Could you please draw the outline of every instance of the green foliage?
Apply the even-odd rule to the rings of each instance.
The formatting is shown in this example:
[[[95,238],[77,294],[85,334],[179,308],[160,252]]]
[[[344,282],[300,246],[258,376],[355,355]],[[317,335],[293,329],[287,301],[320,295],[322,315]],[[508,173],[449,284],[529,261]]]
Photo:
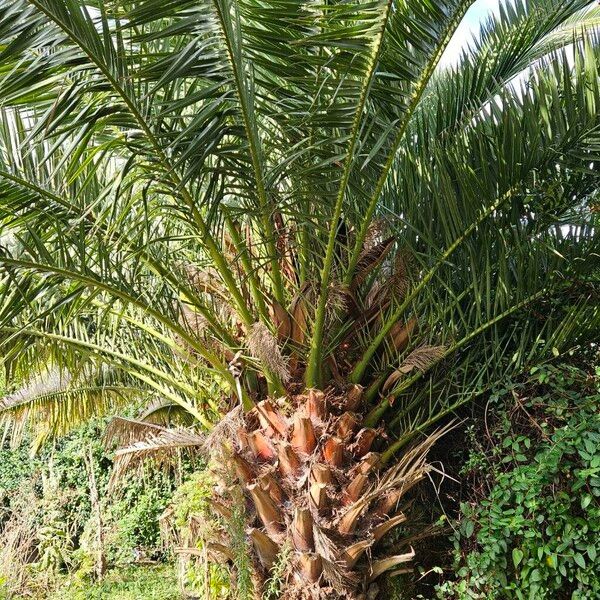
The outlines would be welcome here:
[[[39,507],[41,523],[37,530],[37,550],[38,559],[32,566],[47,578],[56,579],[61,570],[68,568],[73,544],[68,527],[68,523],[64,518],[63,509],[66,503],[66,494],[61,488],[60,476],[50,467],[47,473],[42,474],[42,495]]]
[[[20,432],[25,422],[37,432],[36,443],[61,435],[77,424],[130,403],[162,402],[208,429],[236,399],[246,406],[282,390],[288,379],[316,387],[350,382],[364,386],[368,427],[385,423],[391,444],[382,457],[387,460],[419,434],[524,366],[595,337],[599,321],[597,264],[600,251],[597,223],[600,145],[599,10],[591,0],[521,0],[483,26],[480,40],[466,49],[456,69],[441,71],[438,63],[473,0],[363,2],[356,0],[315,7],[301,0],[91,2],[80,0],[0,0],[1,91],[0,95],[0,354],[12,386],[33,381],[50,368],[69,384],[15,395],[1,407],[0,418]],[[126,501],[114,510],[119,551],[157,539],[152,523],[162,504],[160,493],[136,494],[147,521]],[[81,456],[62,473],[74,501],[62,509],[76,539],[89,519]],[[240,593],[250,594],[248,557],[242,552],[242,513],[234,513],[230,526]],[[262,349],[248,343],[257,322],[267,331]],[[395,338],[411,321],[417,324],[400,351]],[[283,315],[292,332],[275,323],[270,310]],[[381,253],[381,239],[390,236],[386,252]]]
[[[152,558],[156,556],[160,545],[160,539],[159,518],[167,506],[171,492],[171,486],[158,473],[153,482],[144,482],[133,480],[128,484],[121,497],[118,496],[108,503],[108,519],[111,526],[107,537],[108,553],[108,559],[113,564],[124,564],[131,563],[136,555]]]
[[[582,600],[600,597],[600,393],[597,382],[576,367],[548,365],[531,370],[531,377],[525,383],[510,383],[493,395],[490,407],[500,415],[485,446],[481,435],[475,438],[480,448],[473,452],[463,474],[474,474],[481,487],[489,489],[485,496],[461,505],[461,521],[455,536],[457,580],[441,585],[437,593],[439,598],[482,599],[511,598],[534,600],[565,598]]]
[[[3,446],[0,449],[0,506],[6,506],[10,501],[10,496],[14,493],[18,491],[23,481],[30,479],[33,473],[39,466],[39,461],[29,458],[26,446],[21,446],[13,450]]]
[[[209,501],[214,495],[215,476],[207,467],[195,473],[176,490],[172,498],[173,520],[176,539],[170,541],[175,545],[206,550],[205,541],[213,536],[215,531],[223,526],[222,518],[211,508]],[[180,577],[187,592],[191,594],[204,594],[205,600],[213,600],[231,598],[232,587],[231,582],[231,574],[225,566],[208,560],[204,553],[199,558],[183,555],[178,557]]]
[[[0,545],[9,538],[16,527],[21,527],[30,541],[28,545],[15,549],[22,554],[23,570],[23,579],[16,576],[14,564],[0,565],[0,573],[6,589],[44,595],[61,583],[84,587],[91,585],[94,575],[97,524],[90,499],[90,485],[85,457],[91,453],[100,502],[104,536],[104,555],[109,567],[123,568],[139,559],[162,559],[159,517],[166,507],[174,488],[173,478],[167,473],[155,472],[129,477],[117,492],[108,493],[112,461],[101,444],[104,422],[96,420],[85,424],[34,458],[27,455],[28,439],[15,449],[0,448]],[[23,521],[15,517],[26,512],[28,518]]]
[[[345,2],[330,11],[307,8],[303,0],[252,1],[190,0],[93,3],[98,10],[87,10],[84,0],[0,0],[0,36],[4,77],[0,92],[0,221],[0,350],[11,384],[30,381],[49,367],[69,376],[68,385],[13,397],[0,416],[20,427],[27,420],[47,440],[80,422],[135,401],[160,401],[208,427],[220,418],[226,398],[239,397],[244,405],[282,388],[289,375],[312,386],[345,379],[368,388],[369,426],[386,418],[400,446],[506,376],[499,364],[517,368],[592,336],[600,318],[594,286],[598,287],[597,201],[600,115],[598,8],[592,0],[520,0],[487,22],[454,69],[438,69],[442,55],[473,0]],[[273,353],[250,347],[248,334],[258,321],[280,340],[268,338]],[[268,307],[278,307],[286,325],[291,308],[302,318],[292,336],[274,322]],[[420,321],[400,353],[390,339],[412,318]],[[241,351],[241,377],[234,377],[228,361]]]
[[[244,498],[241,494],[234,498],[232,506],[232,515],[225,525],[231,541],[231,547],[234,558],[233,562],[234,564],[236,580],[235,583],[235,596],[236,600],[252,600],[255,598],[254,587],[252,580],[253,569],[251,556],[248,550],[248,540],[246,534],[246,525],[247,521]]]
[[[174,508],[175,524],[181,529],[189,527],[190,518],[194,515],[199,515],[210,518],[210,506],[209,501],[213,495],[213,487],[215,483],[214,477],[210,471],[206,469],[202,469],[191,476],[190,478],[177,488],[172,497],[172,503]]]

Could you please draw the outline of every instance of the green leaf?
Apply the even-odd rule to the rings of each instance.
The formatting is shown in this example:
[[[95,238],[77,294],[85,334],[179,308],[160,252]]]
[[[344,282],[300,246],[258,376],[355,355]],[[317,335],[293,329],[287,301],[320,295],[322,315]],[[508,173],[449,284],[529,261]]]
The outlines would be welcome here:
[[[466,520],[464,526],[464,533],[465,537],[469,538],[473,535],[474,531],[474,525],[473,521],[470,520]]]
[[[576,553],[573,558],[575,562],[579,567],[584,568],[586,567],[586,563],[585,559],[581,553]]]
[[[517,548],[514,548],[512,552],[512,557],[515,568],[518,567],[522,560],[524,555],[523,551]]]
[[[597,552],[595,545],[591,544],[587,546],[587,553],[591,561],[595,561],[596,560]]]

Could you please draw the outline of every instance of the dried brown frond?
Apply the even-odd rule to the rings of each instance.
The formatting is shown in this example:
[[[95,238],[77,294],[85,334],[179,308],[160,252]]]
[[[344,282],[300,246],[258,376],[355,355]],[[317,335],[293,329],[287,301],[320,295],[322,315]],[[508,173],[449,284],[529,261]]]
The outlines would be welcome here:
[[[394,260],[394,264],[392,268],[392,272],[389,284],[391,292],[396,298],[403,298],[408,292],[410,285],[410,274],[413,268],[413,261],[412,256],[405,250],[401,250],[397,254]]]
[[[217,271],[213,269],[201,269],[192,264],[185,264],[184,268],[189,284],[199,292],[207,293],[213,295],[219,295],[226,299],[227,295],[224,291]]]
[[[355,578],[347,570],[343,561],[340,556],[339,547],[339,541],[333,537],[333,533],[328,532],[322,527],[316,526],[313,528],[315,547],[315,551],[323,558],[323,573],[325,580],[340,591],[352,589],[356,583]]]
[[[192,426],[196,421],[194,416],[177,404],[172,401],[161,398],[157,398],[148,404],[138,417],[138,420],[147,423],[152,423],[156,425],[169,426]]]
[[[270,314],[277,329],[278,339],[284,341],[291,336],[291,318],[288,312],[276,300],[272,300]]]
[[[36,424],[42,425],[52,419],[52,412],[55,407],[53,403],[38,403],[36,399],[66,390],[71,382],[71,376],[65,372],[61,372],[56,369],[50,369],[33,378],[20,388],[0,399],[0,424],[4,429],[2,443],[5,439],[10,438],[11,447],[17,447],[22,441],[27,423],[33,421],[34,429]]]
[[[370,288],[365,299],[365,307],[371,311],[383,310],[393,300],[402,300],[407,294],[410,288],[411,282],[411,276],[414,271],[414,261],[411,254],[406,250],[402,249],[396,255],[393,260],[389,261],[392,264],[385,264],[380,275]]]
[[[328,293],[326,311],[326,322],[330,324],[341,316],[343,316],[348,312],[351,302],[351,293],[349,287],[336,280],[330,284]]]
[[[179,323],[193,333],[197,338],[202,338],[207,328],[207,323],[205,318],[194,310],[187,304],[181,303],[180,307],[181,311],[179,318]]]
[[[410,340],[417,328],[418,324],[418,320],[413,316],[408,322],[400,321],[396,322],[390,331],[386,339],[390,342],[392,346],[397,353],[402,354],[407,349]]]
[[[167,429],[159,425],[138,420],[119,417],[113,417],[107,426],[103,438],[103,443],[106,449],[113,446],[123,446],[130,445],[136,442],[142,441],[153,435],[157,435]]]
[[[202,341],[203,345],[208,347],[215,352],[223,355],[227,362],[233,358],[233,352],[219,340],[211,335],[211,327],[205,317],[199,313],[191,306],[180,301],[178,311],[178,322],[181,327],[186,330],[192,337]],[[180,335],[175,335],[175,340],[180,348],[179,352],[187,361],[194,362],[199,359],[199,354],[188,342],[183,340]],[[219,298],[213,299],[213,306],[224,322],[235,317],[230,305]],[[190,361],[191,357],[195,360]]]
[[[365,307],[368,309],[372,309],[376,307],[381,307],[383,302],[388,296],[387,292],[387,288],[382,281],[375,281],[369,290],[364,302]]]
[[[302,345],[305,341],[308,330],[308,321],[309,307],[314,303],[315,297],[315,291],[310,281],[304,283],[297,292],[289,306],[289,312],[291,319],[291,339],[297,344]]]
[[[193,431],[184,429],[170,429],[162,428],[161,432],[149,436],[128,446],[118,449],[115,453],[113,468],[109,484],[109,489],[114,489],[126,473],[132,469],[141,466],[146,460],[152,460],[156,465],[171,466],[178,456],[180,450],[197,451],[204,445],[206,438]]]
[[[379,560],[372,563],[369,579],[371,581],[375,579],[385,572],[390,570],[400,564],[412,561],[415,555],[413,548],[409,553],[394,556]]]
[[[385,392],[395,385],[397,381],[414,370],[425,371],[436,362],[441,359],[446,351],[446,346],[421,345],[409,354],[399,367],[388,377],[383,386],[382,390]]]
[[[13,408],[21,404],[25,404],[34,398],[62,390],[67,388],[71,380],[70,375],[66,372],[61,372],[54,369],[45,372],[34,378],[25,385],[14,392],[5,396],[0,399],[0,409]]]
[[[242,405],[238,405],[224,415],[205,438],[202,448],[204,453],[208,456],[216,456],[220,454],[224,444],[231,440],[236,439],[238,432],[244,425],[244,415]]]
[[[228,293],[225,290],[218,272],[213,269],[205,269],[199,268],[195,265],[188,263],[180,265],[181,274],[187,281],[188,286],[213,304],[213,308],[225,319],[235,319],[235,312],[232,307]]]
[[[405,374],[409,373],[414,370],[426,371],[430,366],[442,358],[447,348],[441,345],[427,345],[425,344],[420,346],[408,355],[399,368],[399,371]]]
[[[290,375],[287,357],[282,354],[276,339],[263,322],[258,322],[253,325],[249,334],[246,339],[246,343],[251,355],[255,358],[259,360],[264,367],[279,377],[283,383],[287,383],[290,379]]]
[[[380,265],[390,252],[395,242],[395,238],[391,236],[382,241],[371,248],[363,252],[359,259],[356,268],[356,272],[350,288],[354,290],[361,285],[368,276],[376,267]]]
[[[372,221],[367,231],[363,245],[363,253],[369,251],[383,240],[387,228],[387,224],[384,219],[379,218]]]

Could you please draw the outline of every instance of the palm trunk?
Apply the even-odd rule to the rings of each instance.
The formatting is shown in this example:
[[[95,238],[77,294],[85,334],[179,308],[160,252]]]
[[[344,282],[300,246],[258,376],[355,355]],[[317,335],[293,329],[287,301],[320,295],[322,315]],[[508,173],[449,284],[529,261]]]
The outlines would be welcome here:
[[[379,431],[363,427],[362,388],[352,385],[343,395],[312,390],[294,397],[290,405],[266,400],[246,415],[230,449],[238,483],[243,489],[253,510],[249,510],[248,537],[259,573],[265,581],[284,547],[293,548],[288,568],[287,585],[282,597],[288,599],[365,599],[379,576],[412,559],[414,553],[407,543],[403,552],[393,556],[378,556],[379,545],[384,536],[408,519],[402,507],[404,496],[428,472],[425,456],[434,439],[430,437],[404,454],[391,468],[386,469],[374,447],[381,444]]]

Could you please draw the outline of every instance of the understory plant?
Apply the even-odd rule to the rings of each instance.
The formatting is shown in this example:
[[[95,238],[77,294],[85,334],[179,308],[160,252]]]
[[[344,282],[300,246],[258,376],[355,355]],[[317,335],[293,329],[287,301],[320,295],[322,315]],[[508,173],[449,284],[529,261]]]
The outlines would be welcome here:
[[[317,3],[304,0],[88,0],[0,0],[0,349],[9,384],[16,390],[3,401],[2,415],[16,440],[25,425],[36,431],[36,446],[98,413],[116,413],[131,402],[144,405],[137,418],[117,420],[113,437],[124,445],[116,453],[116,479],[145,457],[163,464],[181,452],[202,447],[225,467],[213,509],[230,516],[243,507],[244,530],[215,529],[214,548],[250,547],[251,556],[220,552],[243,594],[260,594],[283,550],[291,547],[282,598],[363,598],[375,595],[379,576],[405,568],[415,553],[410,493],[431,469],[425,457],[456,409],[534,361],[586,342],[598,329],[598,157],[600,146],[599,7],[589,0],[522,0],[506,3],[450,69],[439,63],[472,0],[358,0]]]
[[[232,598],[232,584],[222,551],[230,552],[231,548],[220,548],[216,553],[210,546],[214,530],[223,527],[223,516],[213,510],[211,501],[214,493],[215,477],[211,469],[207,468],[198,471],[180,486],[174,493],[169,506],[160,517],[161,533],[164,545],[175,553],[175,564],[180,588],[183,594],[192,595],[199,595],[207,600],[215,600]]]
[[[580,600],[599,597],[600,546],[598,536],[600,525],[600,396],[597,376],[573,366],[550,364],[533,368],[525,381],[508,382],[493,395],[490,406],[489,437],[479,437],[462,474],[469,482],[470,495],[461,506],[461,518],[454,536],[456,580],[438,586],[438,598],[475,599],[514,598],[528,600],[565,598]]]
[[[74,431],[35,457],[29,456],[26,443],[14,449],[2,447],[0,454],[0,596],[46,598],[60,587],[74,591],[87,589],[102,573],[98,573],[98,561],[102,560],[103,570],[126,569],[131,565],[163,562],[165,555],[160,540],[159,517],[167,505],[176,483],[170,474],[151,472],[144,478],[136,478],[121,483],[118,490],[109,488],[112,462],[102,446],[101,433],[106,423],[96,420]],[[90,488],[89,460],[90,452],[100,504],[95,507]],[[98,538],[98,509],[102,536]]]

